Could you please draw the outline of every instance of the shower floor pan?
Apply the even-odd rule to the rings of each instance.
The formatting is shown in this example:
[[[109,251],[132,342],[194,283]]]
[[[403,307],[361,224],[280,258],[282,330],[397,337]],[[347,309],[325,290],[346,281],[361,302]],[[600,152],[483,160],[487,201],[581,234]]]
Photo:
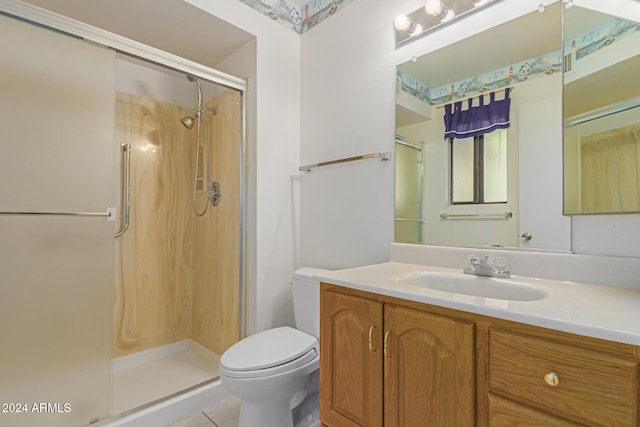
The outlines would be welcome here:
[[[197,385],[218,377],[219,356],[190,340],[185,340],[179,342],[115,359],[113,363],[113,384],[112,411],[114,415],[121,414],[170,396]]]

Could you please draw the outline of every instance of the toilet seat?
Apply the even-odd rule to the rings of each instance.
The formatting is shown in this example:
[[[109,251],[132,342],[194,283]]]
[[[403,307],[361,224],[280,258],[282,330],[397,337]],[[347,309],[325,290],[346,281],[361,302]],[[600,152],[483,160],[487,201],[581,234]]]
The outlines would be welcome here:
[[[260,332],[244,339],[231,346],[222,356],[220,363],[220,374],[232,378],[260,378],[294,370],[307,364],[319,357],[319,346],[316,338],[303,332],[290,327],[281,327]]]

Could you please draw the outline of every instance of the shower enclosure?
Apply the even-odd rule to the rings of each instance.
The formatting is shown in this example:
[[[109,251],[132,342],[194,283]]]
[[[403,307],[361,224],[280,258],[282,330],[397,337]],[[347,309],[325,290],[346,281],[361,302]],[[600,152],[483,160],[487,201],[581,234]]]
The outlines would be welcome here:
[[[103,47],[0,14],[0,94],[0,344],[0,425],[78,427],[137,409],[217,379],[218,356],[243,335],[244,229],[244,152],[243,85],[236,79],[198,68],[196,78],[187,60],[184,72],[173,64],[170,68],[133,57],[121,49]]]

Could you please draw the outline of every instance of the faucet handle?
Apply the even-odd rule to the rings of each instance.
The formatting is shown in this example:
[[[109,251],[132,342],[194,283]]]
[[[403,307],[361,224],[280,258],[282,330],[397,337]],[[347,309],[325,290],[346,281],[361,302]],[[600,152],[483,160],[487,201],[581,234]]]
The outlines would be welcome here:
[[[474,254],[473,254],[468,257],[468,267],[472,269],[477,269],[483,265],[486,264],[487,258],[486,256],[481,256]]]
[[[499,256],[494,259],[494,269],[496,273],[501,274],[505,273],[509,271],[509,267],[508,262],[506,258],[501,256]]]
[[[476,263],[479,258],[479,256],[474,254],[472,254],[468,256],[468,260],[467,264],[470,268],[471,267]]]

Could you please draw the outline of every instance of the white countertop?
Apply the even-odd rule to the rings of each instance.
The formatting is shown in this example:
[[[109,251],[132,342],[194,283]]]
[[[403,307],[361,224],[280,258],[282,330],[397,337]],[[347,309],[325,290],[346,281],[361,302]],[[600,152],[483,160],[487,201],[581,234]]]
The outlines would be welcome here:
[[[374,265],[318,274],[316,278],[323,282],[360,290],[488,316],[607,340],[635,345],[640,345],[640,291],[576,283],[572,282],[512,275],[512,279],[524,281],[544,290],[548,295],[545,299],[534,301],[515,301],[471,296],[429,289],[405,284],[397,277],[410,272],[423,272],[462,273],[462,269],[456,269],[395,262],[389,262]],[[481,285],[484,278],[478,277],[478,284]]]

